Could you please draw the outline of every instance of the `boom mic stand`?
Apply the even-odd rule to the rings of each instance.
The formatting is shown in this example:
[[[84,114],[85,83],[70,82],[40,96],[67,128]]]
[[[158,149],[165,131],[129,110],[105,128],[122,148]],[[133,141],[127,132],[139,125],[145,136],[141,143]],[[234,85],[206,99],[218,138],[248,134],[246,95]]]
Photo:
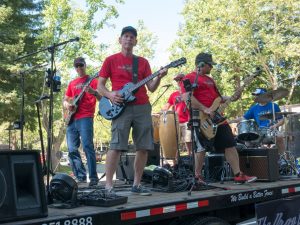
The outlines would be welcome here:
[[[78,37],[65,41],[60,43],[55,43],[51,46],[43,48],[39,50],[20,57],[13,61],[18,61],[22,59],[26,58],[30,56],[35,55],[41,52],[46,51],[50,52],[51,56],[50,54],[51,65],[49,78],[50,82],[50,91],[49,116],[48,124],[47,137],[47,183],[46,185],[47,199],[50,204],[54,201],[53,200],[50,193],[50,172],[51,156],[53,141],[53,102],[54,104],[53,97],[53,92],[54,82],[53,80],[55,72],[54,71],[54,61],[55,49],[59,47],[75,41],[79,41]]]
[[[197,66],[196,75],[196,77],[193,84],[192,85],[188,79],[184,80],[183,79],[184,87],[186,92],[189,92],[188,97],[186,101],[186,104],[189,110],[190,116],[190,120],[189,125],[191,130],[192,148],[192,158],[193,172],[192,185],[189,191],[188,190],[188,195],[190,196],[192,191],[196,184],[195,171],[195,150],[197,147],[197,145],[195,141],[195,129],[199,129],[200,120],[195,118],[195,115],[193,115],[193,111],[191,99],[193,95],[194,89],[197,88],[198,79],[200,70],[200,66]]]

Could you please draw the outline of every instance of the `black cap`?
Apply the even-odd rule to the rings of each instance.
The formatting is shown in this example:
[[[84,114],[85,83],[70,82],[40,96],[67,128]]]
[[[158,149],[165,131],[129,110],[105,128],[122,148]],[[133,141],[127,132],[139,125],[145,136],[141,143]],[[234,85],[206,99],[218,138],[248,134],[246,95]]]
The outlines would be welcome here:
[[[79,64],[84,64],[85,66],[86,63],[84,58],[83,57],[79,57],[75,59],[74,62],[74,67]]]
[[[123,28],[121,33],[121,37],[124,33],[130,32],[131,33],[136,37],[137,37],[137,31],[134,27],[130,26],[127,26]]]
[[[203,62],[211,65],[215,65],[217,64],[213,61],[212,56],[211,54],[207,53],[199,53],[196,57],[195,61],[195,65],[199,65],[200,62]]]

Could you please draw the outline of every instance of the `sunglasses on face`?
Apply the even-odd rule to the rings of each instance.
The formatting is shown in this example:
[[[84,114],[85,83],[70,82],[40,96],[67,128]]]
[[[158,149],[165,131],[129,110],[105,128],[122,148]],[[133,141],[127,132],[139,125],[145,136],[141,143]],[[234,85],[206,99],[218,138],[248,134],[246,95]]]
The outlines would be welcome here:
[[[213,66],[211,64],[207,63],[206,64],[211,68],[213,68]]]
[[[84,67],[84,64],[76,64],[75,67],[76,68],[80,67]]]

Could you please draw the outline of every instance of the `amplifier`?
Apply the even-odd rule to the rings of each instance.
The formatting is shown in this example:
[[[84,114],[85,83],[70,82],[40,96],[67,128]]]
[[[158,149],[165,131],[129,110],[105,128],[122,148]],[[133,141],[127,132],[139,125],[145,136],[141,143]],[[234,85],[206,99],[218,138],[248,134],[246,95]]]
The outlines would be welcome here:
[[[260,149],[254,148],[247,148],[239,152],[240,167],[241,171],[250,176],[255,176],[261,181],[275,181],[279,179],[278,150],[275,148],[270,149],[264,148]]]
[[[126,152],[121,154],[120,162],[119,163],[116,172],[116,178],[122,180],[126,180],[133,181],[134,179],[134,161],[136,154],[135,152]],[[160,163],[160,151],[159,153],[160,145],[158,144],[154,144],[154,150],[150,151],[148,151],[148,159],[146,165],[146,166],[153,165],[157,165],[157,167]]]

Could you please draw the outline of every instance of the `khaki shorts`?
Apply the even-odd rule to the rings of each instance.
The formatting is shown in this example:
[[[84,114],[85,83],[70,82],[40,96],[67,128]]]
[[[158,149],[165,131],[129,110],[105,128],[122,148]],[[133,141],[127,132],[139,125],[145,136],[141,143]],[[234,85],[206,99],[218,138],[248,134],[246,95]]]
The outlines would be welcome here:
[[[191,139],[191,130],[188,129],[187,124],[188,123],[180,123],[179,126],[180,132],[179,136],[180,134],[180,143],[184,143],[193,141]]]
[[[128,142],[131,126],[132,128],[132,138],[137,150],[153,150],[154,148],[152,127],[151,108],[151,104],[146,104],[142,105],[128,105],[124,110],[120,116],[112,121],[112,130],[111,128],[112,138],[110,144],[110,149],[115,150],[128,150]]]

